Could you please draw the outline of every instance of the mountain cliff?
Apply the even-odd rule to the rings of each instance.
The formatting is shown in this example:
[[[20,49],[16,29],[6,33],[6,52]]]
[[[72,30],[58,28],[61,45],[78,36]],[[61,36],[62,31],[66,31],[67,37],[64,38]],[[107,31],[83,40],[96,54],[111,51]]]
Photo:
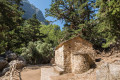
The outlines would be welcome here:
[[[46,20],[44,17],[42,12],[37,8],[33,5],[31,4],[30,3],[28,0],[23,0],[21,1],[22,5],[21,7],[25,12],[23,16],[24,19],[27,19],[32,18],[33,14],[36,14],[37,18],[41,23],[42,21],[42,24],[47,24],[47,22],[45,22]]]

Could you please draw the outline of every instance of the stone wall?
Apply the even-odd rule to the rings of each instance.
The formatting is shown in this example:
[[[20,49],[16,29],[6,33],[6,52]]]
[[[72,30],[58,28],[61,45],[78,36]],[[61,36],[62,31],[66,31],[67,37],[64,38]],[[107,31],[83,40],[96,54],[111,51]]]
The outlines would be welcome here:
[[[94,59],[96,55],[95,56],[95,51],[94,51],[91,43],[87,42],[87,41],[82,39],[78,37],[78,38],[72,40],[71,43],[72,46],[71,49],[72,47],[71,52],[73,54],[77,52],[78,53],[79,52],[81,54],[87,54],[93,59]]]
[[[64,66],[64,71],[68,73],[72,72],[71,65],[72,67],[71,62],[71,46],[73,45],[69,44],[66,44],[64,50],[64,64],[65,68]]]
[[[72,59],[72,72],[75,73],[83,73],[89,70],[92,64],[93,66],[94,64],[94,62],[93,61],[88,54],[83,54],[75,53],[77,54],[73,54]]]
[[[64,46],[61,46],[60,48],[55,51],[55,64],[61,68],[65,69],[64,68]]]

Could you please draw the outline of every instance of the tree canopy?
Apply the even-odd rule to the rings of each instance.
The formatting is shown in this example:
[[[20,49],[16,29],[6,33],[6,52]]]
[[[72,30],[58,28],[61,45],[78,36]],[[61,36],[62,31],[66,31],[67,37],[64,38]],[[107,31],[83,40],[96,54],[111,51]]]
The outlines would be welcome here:
[[[56,25],[50,23],[52,21],[46,21],[50,24],[49,25],[45,25],[40,22],[36,17],[36,14],[33,15],[33,17],[27,20],[23,19],[22,16],[24,13],[22,9],[19,7],[23,4],[21,4],[21,0],[0,0],[0,54],[4,53],[6,51],[10,50],[16,52],[20,54],[24,54],[24,56],[27,60],[32,62],[33,63],[38,63],[40,59],[41,60],[46,60],[42,58],[50,58],[47,60],[50,60],[51,56],[53,56],[54,52],[53,51],[56,46],[61,42],[65,40],[67,40],[79,35],[83,38],[89,41],[94,45],[98,45],[103,47],[104,48],[110,47],[111,45],[120,43],[120,0],[51,0],[51,3],[50,8],[46,9],[46,16],[48,16],[56,18],[56,20],[61,20],[65,22],[64,26],[62,30],[61,31],[60,26]],[[49,62],[50,61],[45,61],[45,62]]]
[[[51,5],[52,6],[48,9],[46,9],[46,16],[50,16],[54,17],[58,20],[62,20],[65,21],[65,26],[67,26],[71,28],[72,29],[78,29],[78,25],[81,24],[85,23],[85,21],[89,21],[92,16],[91,14],[93,13],[92,9],[92,5],[91,5],[93,1],[87,0],[52,0]]]

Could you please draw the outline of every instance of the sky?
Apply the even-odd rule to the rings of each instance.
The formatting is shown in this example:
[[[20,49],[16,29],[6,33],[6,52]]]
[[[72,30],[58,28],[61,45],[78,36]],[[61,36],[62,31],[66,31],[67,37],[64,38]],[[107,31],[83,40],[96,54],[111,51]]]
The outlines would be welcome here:
[[[36,7],[41,10],[45,18],[45,10],[46,8],[50,8],[51,0],[27,0]],[[59,25],[62,30],[63,25],[64,24],[60,21],[57,21],[52,24],[54,24]],[[51,21],[56,20],[54,18],[50,17],[46,17],[47,20]]]

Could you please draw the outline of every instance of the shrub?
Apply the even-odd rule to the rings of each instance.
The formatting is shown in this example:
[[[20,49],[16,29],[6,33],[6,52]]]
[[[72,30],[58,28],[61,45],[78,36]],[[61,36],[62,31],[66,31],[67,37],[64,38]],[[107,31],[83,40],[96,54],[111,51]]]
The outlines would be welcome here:
[[[49,63],[51,59],[53,56],[53,50],[52,45],[44,42],[38,41],[34,42],[29,42],[28,46],[23,48],[22,49],[22,54],[21,55],[26,59],[28,63],[33,64],[38,64],[43,63],[41,64],[45,63]]]

